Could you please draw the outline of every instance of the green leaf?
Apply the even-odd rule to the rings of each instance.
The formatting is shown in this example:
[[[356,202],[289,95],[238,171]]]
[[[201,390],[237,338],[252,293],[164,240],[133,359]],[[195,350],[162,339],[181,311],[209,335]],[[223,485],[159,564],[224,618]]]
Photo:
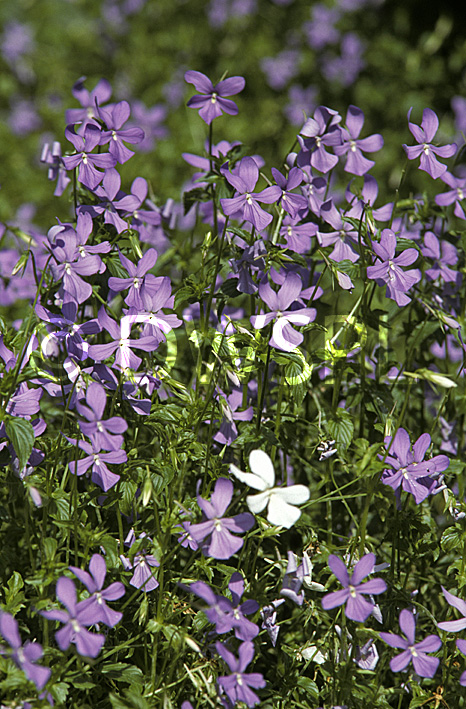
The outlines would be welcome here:
[[[442,549],[448,553],[455,550],[461,550],[463,537],[462,531],[460,527],[456,526],[455,527],[446,529],[443,533],[440,542]]]
[[[347,449],[353,437],[354,427],[353,419],[350,413],[344,410],[339,408],[333,417],[328,423],[329,436],[336,441],[337,447]]]
[[[317,702],[319,698],[319,691],[317,686],[315,682],[311,679],[305,676],[303,676],[298,678],[297,685],[300,691],[305,693],[309,701],[313,702]]]
[[[5,420],[5,427],[7,435],[10,440],[17,455],[19,463],[19,469],[23,470],[31,454],[34,442],[34,431],[31,423],[25,419],[18,417],[8,416]]]

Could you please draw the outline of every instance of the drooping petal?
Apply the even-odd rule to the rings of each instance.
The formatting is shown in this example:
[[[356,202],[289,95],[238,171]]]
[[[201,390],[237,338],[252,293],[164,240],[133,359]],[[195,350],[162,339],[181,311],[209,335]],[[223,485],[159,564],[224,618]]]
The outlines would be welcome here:
[[[288,503],[281,495],[281,488],[276,488],[274,493],[271,495],[268,507],[267,518],[270,523],[278,526],[282,526],[288,529],[294,525],[301,515],[301,510],[298,508]]]

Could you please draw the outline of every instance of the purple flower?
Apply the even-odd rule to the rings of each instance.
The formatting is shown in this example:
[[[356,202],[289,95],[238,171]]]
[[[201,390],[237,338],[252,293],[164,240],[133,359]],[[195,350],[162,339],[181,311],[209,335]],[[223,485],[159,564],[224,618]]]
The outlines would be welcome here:
[[[434,652],[441,648],[442,643],[439,637],[435,635],[430,635],[420,642],[415,644],[415,619],[414,614],[410,611],[405,609],[400,612],[399,621],[400,628],[406,637],[406,639],[399,635],[385,632],[380,632],[380,636],[389,646],[400,649],[404,651],[390,660],[390,667],[393,672],[398,672],[406,668],[412,660],[416,673],[421,677],[431,678],[435,675],[440,659],[435,657],[430,657],[425,653]]]
[[[384,141],[380,134],[375,134],[363,139],[359,139],[359,135],[362,129],[364,121],[364,113],[354,105],[350,105],[347,112],[346,121],[346,128],[341,128],[342,144],[334,146],[335,154],[339,156],[346,154],[347,158],[344,170],[355,175],[362,176],[371,169],[375,163],[365,158],[361,152],[374,152],[380,150],[383,146]]]
[[[114,473],[108,468],[107,464],[120,464],[127,461],[127,456],[125,451],[121,450],[113,450],[107,453],[101,453],[100,448],[81,440],[78,443],[78,447],[88,454],[86,457],[81,459],[76,462],[75,460],[69,462],[69,468],[72,474],[80,476],[86,473],[90,467],[92,472],[91,479],[97,484],[106,492],[117,483],[120,478],[118,474]],[[69,439],[72,443],[76,444],[76,441]]]
[[[206,520],[198,524],[191,524],[190,533],[194,540],[199,543],[203,542],[202,550],[205,555],[218,559],[228,559],[236,553],[243,545],[243,540],[232,535],[231,532],[242,533],[251,529],[254,524],[254,517],[248,513],[241,513],[232,518],[224,518],[224,514],[231,501],[233,493],[233,484],[229,479],[219,478],[216,482],[210,501],[206,500],[197,493],[197,499],[199,506],[203,512]]]
[[[116,159],[110,154],[92,154],[92,150],[100,144],[101,136],[101,132],[99,127],[89,123],[84,130],[84,137],[76,133],[74,126],[68,126],[65,131],[65,136],[74,146],[77,151],[75,155],[62,157],[66,170],[74,169],[79,166],[78,178],[80,182],[92,191],[99,184],[105,174],[101,172],[96,168],[110,169],[116,165]]]
[[[456,641],[456,645],[457,647],[464,656],[466,656],[466,640],[461,639],[457,639]],[[463,672],[460,678],[460,685],[462,686],[466,686],[466,671],[464,672]]]
[[[79,360],[87,359],[88,345],[86,341],[82,339],[81,335],[86,334],[95,334],[101,330],[96,320],[91,320],[81,324],[77,324],[78,304],[73,300],[62,305],[62,315],[53,313],[45,308],[39,302],[36,306],[35,311],[38,317],[42,320],[59,329],[48,334],[41,343],[41,349],[44,356],[49,357],[56,348],[56,342],[64,342],[68,353]]]
[[[72,89],[72,94],[81,104],[82,108],[78,109],[67,109],[65,116],[66,122],[70,124],[81,123],[79,130],[82,132],[86,127],[88,123],[95,125],[95,119],[98,114],[98,108],[108,101],[112,93],[112,89],[110,83],[105,79],[100,79],[93,90],[90,92],[84,88],[85,75],[75,82]]]
[[[96,255],[91,255],[81,258],[78,246],[76,232],[72,230],[64,229],[62,224],[49,230],[48,238],[56,243],[50,242],[52,254],[56,264],[51,265],[52,274],[55,281],[62,279],[61,287],[64,303],[72,301],[82,305],[92,294],[92,286],[81,278],[81,276],[88,276],[99,272],[102,265],[100,257]]]
[[[149,248],[139,261],[137,265],[133,264],[129,259],[120,252],[119,253],[120,260],[123,266],[129,274],[129,278],[110,277],[108,283],[110,289],[119,292],[130,288],[124,302],[129,306],[141,310],[145,309],[142,300],[141,295],[146,289],[154,296],[158,285],[162,279],[146,273],[155,265],[157,258],[157,252],[154,248]]]
[[[288,551],[288,562],[286,572],[284,576],[280,595],[288,598],[301,607],[304,601],[304,592],[298,593],[305,577],[309,577],[311,572],[311,565],[308,555],[304,552],[302,562],[298,567],[296,555],[292,551]]]
[[[161,566],[156,557],[148,553],[145,548],[140,548],[134,557],[133,562],[122,554],[120,557],[125,568],[135,570],[129,584],[139,589],[141,588],[147,593],[158,588],[159,583],[154,576],[152,569]],[[135,541],[135,535],[132,529],[125,539],[125,545],[133,545]],[[143,531],[139,536],[139,540],[145,539],[149,542],[153,541]],[[143,545],[143,542],[138,543]]]
[[[263,622],[262,623],[261,628],[266,630],[267,632],[273,647],[275,647],[280,629],[280,626],[276,623],[277,615],[276,609],[286,601],[283,598],[272,601],[273,602],[269,605],[264,606],[260,611],[260,615]]]
[[[301,195],[292,194],[291,191],[300,185],[304,179],[303,171],[297,167],[292,167],[287,178],[278,170],[273,167],[271,171],[276,182],[282,191],[278,203],[284,210],[290,214],[292,218],[296,217],[300,210],[306,209],[307,205],[307,200]]]
[[[257,612],[259,606],[255,600],[247,600],[240,604],[244,589],[244,579],[240,572],[233,572],[228,585],[233,600],[215,594],[211,588],[203,582],[199,581],[190,585],[189,590],[194,593],[208,603],[208,608],[204,609],[204,613],[211,623],[215,624],[217,634],[227,633],[234,629],[235,635],[239,640],[246,641],[251,640],[258,635],[259,629],[257,625],[244,616]]]
[[[86,205],[80,207],[80,213],[90,213],[94,216],[104,214],[104,223],[113,225],[119,234],[128,228],[128,224],[120,216],[119,212],[132,212],[138,205],[138,199],[134,196],[125,194],[120,190],[121,180],[120,176],[115,168],[110,168],[105,174],[103,178],[102,185],[95,189],[95,193],[102,201],[98,204],[90,206]]]
[[[445,240],[440,241],[433,232],[427,231],[424,235],[424,245],[420,247],[423,256],[434,261],[432,267],[426,270],[425,274],[429,280],[434,281],[441,277],[445,283],[450,282],[455,283],[461,274],[448,267],[451,265],[456,265],[458,261],[458,256],[456,247]]]
[[[296,302],[302,292],[302,280],[298,274],[289,271],[277,294],[271,287],[267,281],[260,282],[259,291],[260,297],[272,311],[268,313],[251,316],[250,321],[254,328],[261,329],[275,320],[269,344],[282,351],[291,352],[303,342],[303,335],[292,328],[290,324],[307,325],[315,319],[316,313],[315,308],[299,308],[295,310],[289,309],[292,304]]]
[[[123,433],[127,430],[128,426],[126,422],[123,418],[114,416],[106,420],[102,418],[104,413],[107,397],[104,389],[102,385],[96,382],[92,382],[88,387],[86,393],[86,405],[81,401],[77,403],[76,407],[79,414],[87,420],[87,422],[81,421],[79,423],[80,429],[85,436],[90,437],[92,443],[98,450],[103,449],[110,451],[120,449],[123,443],[123,436],[119,435]]]
[[[455,204],[454,211],[455,216],[465,221],[466,216],[463,208],[461,204],[466,197],[466,178],[463,179],[455,177],[447,171],[441,175],[441,178],[451,189],[441,194],[435,195],[435,201],[438,206],[446,206],[453,204]]]
[[[131,109],[128,101],[122,101],[110,107],[99,109],[99,118],[104,122],[107,129],[103,131],[100,142],[101,146],[109,143],[109,152],[119,163],[123,164],[133,156],[134,152],[128,149],[122,141],[133,144],[140,143],[144,138],[144,131],[138,127],[132,127],[122,128],[124,124],[129,118]]]
[[[54,634],[59,648],[63,651],[67,650],[70,644],[75,643],[79,655],[95,658],[99,653],[106,639],[103,635],[91,633],[86,628],[96,623],[98,614],[92,606],[83,606],[83,602],[77,603],[76,589],[72,580],[63,576],[58,579],[56,587],[56,594],[61,603],[66,607],[68,611],[60,610],[41,611],[41,615],[50,620],[57,620],[64,623],[63,627]]]
[[[314,117],[307,120],[301,130],[298,139],[301,149],[297,157],[297,166],[302,167],[309,165],[323,173],[329,172],[338,162],[338,157],[330,154],[325,150],[325,146],[335,146],[341,144],[341,130],[339,124],[341,120],[341,116],[335,111],[324,106],[318,106],[314,113]]]
[[[85,586],[92,595],[79,604],[81,611],[85,611],[91,608],[93,612],[94,622],[101,622],[110,627],[114,627],[122,618],[123,614],[112,609],[106,605],[106,601],[112,601],[121,598],[125,592],[124,585],[120,582],[111,583],[105,590],[103,587],[107,570],[104,558],[98,554],[94,554],[89,563],[89,568],[90,574],[74,566],[68,567],[72,572]]]
[[[466,602],[449,592],[442,586],[442,591],[446,600],[449,604],[459,610],[463,617],[459,620],[447,621],[437,623],[437,626],[442,630],[450,632],[458,632],[466,628]]]
[[[358,242],[358,233],[351,223],[343,221],[340,211],[335,206],[331,198],[322,204],[320,211],[320,215],[323,220],[335,229],[335,231],[327,232],[317,231],[317,238],[320,244],[325,247],[333,245],[334,247],[329,257],[338,262],[344,260],[349,260],[354,263],[360,258],[355,248]]]
[[[238,659],[223,645],[217,641],[216,646],[217,651],[227,664],[232,673],[231,675],[218,677],[218,682],[219,686],[225,693],[230,701],[233,705],[237,702],[242,701],[246,703],[248,707],[252,707],[260,702],[259,697],[253,692],[251,688],[258,689],[266,687],[266,683],[262,675],[258,673],[245,674],[244,671],[254,657],[254,647],[251,641],[243,642],[240,646]]]
[[[420,504],[428,495],[434,492],[438,484],[436,477],[449,466],[449,459],[444,455],[439,455],[427,461],[423,461],[431,442],[430,434],[425,433],[420,436],[414,444],[411,453],[411,444],[409,436],[405,429],[399,428],[394,437],[387,436],[384,441],[388,454],[385,458],[385,463],[391,466],[392,470],[385,469],[380,480],[385,484],[389,485],[396,491],[400,487],[414,496],[416,504]]]
[[[413,146],[408,146],[404,144],[403,147],[409,159],[414,159],[420,156],[420,169],[427,172],[434,180],[441,176],[447,171],[447,166],[437,160],[436,155],[444,158],[448,158],[454,155],[457,148],[456,144],[449,144],[442,147],[436,147],[431,143],[439,127],[439,123],[438,118],[434,111],[429,108],[424,108],[421,126],[414,124],[409,121],[412,109],[411,107],[408,113],[408,125],[410,131],[419,145]]]
[[[225,97],[237,94],[242,91],[245,85],[245,81],[243,77],[236,76],[225,79],[214,86],[208,77],[197,71],[190,70],[185,73],[184,77],[186,82],[193,84],[196,90],[203,95],[198,96],[194,96],[188,101],[187,106],[198,109],[200,116],[209,126],[214,119],[222,115],[222,111],[230,115],[235,115],[239,112],[235,103]]]
[[[252,157],[246,156],[235,167],[235,171],[232,173],[225,169],[221,171],[229,183],[237,190],[236,197],[219,199],[226,216],[236,215],[254,225],[257,230],[261,231],[267,227],[273,219],[271,215],[259,207],[258,202],[270,204],[277,202],[283,192],[278,185],[268,187],[258,193],[253,192],[259,177],[259,170],[256,162]]]
[[[155,337],[150,336],[133,339],[129,338],[132,323],[136,322],[136,315],[126,315],[118,324],[107,315],[103,305],[98,313],[98,321],[101,326],[106,329],[114,339],[110,344],[94,345],[89,346],[89,357],[97,361],[102,361],[108,358],[116,351],[115,361],[115,365],[123,370],[127,368],[137,369],[141,363],[141,359],[133,353],[132,348],[141,349],[145,351],[151,351],[156,350],[159,344]]]
[[[420,269],[405,271],[400,266],[409,266],[417,260],[418,256],[417,249],[409,248],[403,251],[399,256],[395,257],[396,245],[396,235],[392,230],[387,228],[382,231],[380,242],[372,241],[373,250],[381,262],[367,268],[367,277],[374,280],[380,285],[387,283],[386,296],[395,300],[400,307],[412,301],[405,293],[422,279]]]
[[[41,645],[35,641],[31,642],[27,641],[23,647],[21,640],[16,619],[10,614],[0,610],[0,634],[9,645],[11,650],[7,651],[4,647],[0,645],[0,655],[10,657],[20,669],[22,669],[28,679],[34,683],[38,690],[41,690],[47,682],[51,674],[51,669],[34,664],[41,658],[43,653]]]
[[[344,587],[343,590],[327,594],[322,599],[322,607],[326,610],[332,609],[346,602],[345,616],[358,622],[364,622],[374,609],[374,605],[363,598],[363,594],[379,594],[385,592],[387,587],[384,580],[376,578],[361,584],[363,578],[372,573],[375,563],[375,555],[370,553],[363,556],[355,565],[350,579],[347,568],[340,558],[331,554],[328,559],[328,564],[333,573]]]

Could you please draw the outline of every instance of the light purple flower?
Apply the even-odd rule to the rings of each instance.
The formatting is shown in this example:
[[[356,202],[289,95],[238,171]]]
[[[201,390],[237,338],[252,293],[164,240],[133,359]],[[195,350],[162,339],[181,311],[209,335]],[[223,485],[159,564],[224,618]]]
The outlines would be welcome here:
[[[199,109],[199,115],[209,126],[214,119],[222,115],[222,111],[231,115],[235,115],[239,112],[235,103],[229,99],[225,97],[237,94],[242,91],[245,85],[245,81],[243,77],[236,76],[227,78],[221,81],[214,86],[208,77],[197,71],[190,70],[185,73],[184,77],[186,82],[193,84],[195,88],[201,95],[192,97],[187,104],[188,107]]]
[[[253,516],[248,513],[242,513],[230,518],[225,518],[224,515],[233,495],[233,484],[229,479],[219,478],[216,482],[210,501],[203,498],[197,493],[197,499],[198,503],[205,516],[206,520],[198,524],[191,524],[190,533],[197,543],[203,542],[202,550],[205,555],[218,559],[228,559],[236,553],[243,546],[243,539],[233,536],[230,532],[243,533],[251,529],[255,521]]]
[[[414,614],[410,611],[405,609],[400,612],[399,621],[400,628],[406,637],[406,639],[399,635],[385,632],[380,632],[380,636],[389,646],[400,649],[404,651],[390,660],[390,667],[393,672],[398,672],[405,669],[412,661],[415,672],[421,677],[432,678],[435,674],[440,661],[438,657],[430,657],[425,653],[435,652],[441,647],[442,643],[439,637],[435,635],[430,635],[420,642],[415,644],[415,619]]]
[[[105,79],[101,78],[91,92],[84,88],[85,75],[75,82],[72,89],[72,94],[81,104],[82,108],[76,109],[68,109],[65,114],[66,123],[73,124],[80,123],[79,131],[83,132],[88,124],[96,125],[95,119],[98,114],[98,108],[104,105],[110,99],[112,92],[111,84]]]
[[[139,589],[143,589],[147,593],[158,588],[159,584],[154,575],[153,569],[161,565],[154,555],[148,553],[144,547],[141,550],[141,547],[134,557],[133,562],[128,558],[122,555],[120,557],[123,564],[126,569],[133,569],[134,572],[129,584]],[[125,540],[125,546],[132,546],[136,540],[134,532],[131,529]],[[149,542],[153,541],[143,531],[139,536],[139,540],[145,539]]]
[[[441,178],[451,189],[435,196],[435,201],[438,206],[447,206],[454,203],[454,215],[465,221],[466,216],[463,208],[461,204],[466,197],[466,178],[461,179],[454,176],[446,170],[441,176]]]
[[[244,579],[241,573],[235,571],[231,576],[228,587],[232,596],[232,600],[223,596],[216,595],[208,585],[200,581],[194,583],[189,586],[189,590],[204,600],[208,605],[204,612],[211,623],[215,624],[215,630],[217,634],[224,634],[234,629],[235,635],[239,640],[246,641],[251,640],[259,634],[259,627],[244,616],[257,612],[259,605],[255,600],[247,600],[240,604],[244,589]]]
[[[342,144],[334,147],[335,154],[339,156],[347,154],[347,158],[344,170],[355,175],[362,176],[372,168],[375,162],[367,159],[363,156],[362,152],[374,152],[380,150],[383,146],[384,142],[381,134],[375,134],[363,139],[359,139],[359,135],[362,129],[364,121],[364,114],[362,110],[353,105],[350,105],[347,112],[346,119],[346,128],[341,128]]]
[[[466,656],[466,640],[462,639],[457,639],[456,641],[456,645],[457,647],[464,656]],[[464,672],[463,672],[460,678],[460,685],[462,686],[466,686],[466,671]]]
[[[254,328],[261,329],[274,321],[272,336],[269,341],[270,345],[282,351],[291,352],[303,342],[304,336],[292,328],[290,324],[307,325],[315,320],[316,312],[315,308],[298,308],[293,310],[289,308],[298,300],[302,290],[302,280],[298,274],[289,271],[277,294],[271,287],[267,281],[262,281],[259,287],[259,295],[272,312],[251,316],[250,321]]]
[[[84,136],[78,135],[73,126],[68,126],[65,130],[65,136],[74,146],[77,151],[75,155],[69,156],[65,156],[61,159],[67,170],[74,169],[79,166],[78,178],[80,182],[92,191],[102,180],[104,173],[99,171],[97,168],[108,169],[114,167],[116,163],[116,159],[109,153],[99,154],[93,154],[92,150],[100,144],[101,136],[101,132],[99,127],[89,123],[84,130]]]
[[[411,107],[408,113],[408,125],[410,131],[419,145],[413,146],[408,146],[404,144],[403,147],[409,159],[414,159],[420,156],[420,169],[427,172],[434,179],[441,177],[447,170],[447,166],[438,161],[436,157],[437,155],[443,158],[447,158],[451,157],[455,154],[457,147],[455,143],[439,147],[433,146],[432,141],[438,129],[439,125],[438,117],[432,109],[428,108],[424,108],[421,126],[414,124],[409,121],[412,109]]]
[[[450,632],[458,632],[466,628],[466,602],[449,592],[442,586],[442,592],[449,605],[459,610],[463,617],[458,620],[446,621],[437,623],[437,626],[442,630]]]
[[[246,703],[248,707],[252,707],[260,702],[259,697],[253,692],[251,688],[258,689],[266,687],[266,683],[262,675],[258,673],[253,673],[245,674],[245,670],[252,660],[254,656],[254,647],[251,641],[243,642],[240,646],[238,659],[221,643],[217,641],[216,646],[217,651],[231,670],[232,674],[228,676],[220,676],[217,681],[220,687],[225,693],[230,701],[234,706],[237,702],[242,701]]]
[[[367,268],[367,277],[374,280],[380,285],[387,284],[386,295],[397,302],[400,307],[412,301],[410,297],[406,295],[407,291],[422,279],[420,269],[414,269],[407,271],[403,271],[402,266],[409,266],[417,260],[418,256],[417,249],[409,248],[403,251],[399,256],[395,257],[396,245],[396,234],[390,229],[383,229],[379,243],[372,240],[372,246],[376,255],[381,262]]]
[[[51,669],[34,664],[42,657],[43,652],[40,643],[27,641],[22,645],[17,622],[13,616],[6,612],[0,611],[0,634],[10,647],[10,651],[0,645],[0,655],[10,657],[19,668],[23,670],[27,678],[35,684],[38,690],[41,690],[47,682],[51,674]]]
[[[385,469],[380,480],[385,484],[390,485],[396,492],[400,487],[414,496],[416,504],[420,504],[428,495],[434,492],[438,485],[438,474],[444,471],[449,465],[449,458],[444,455],[438,455],[424,462],[425,455],[431,443],[431,438],[429,434],[425,433],[420,436],[414,444],[411,452],[411,444],[409,436],[405,429],[399,428],[393,438],[389,436],[385,437],[384,441],[388,454],[384,459],[386,464],[391,466],[391,470]]]
[[[293,217],[296,217],[300,210],[305,210],[307,206],[307,200],[301,195],[293,194],[291,191],[300,185],[304,179],[304,174],[302,170],[294,166],[289,172],[287,178],[278,170],[275,167],[271,169],[274,178],[282,193],[278,201],[278,205],[280,206]]]
[[[98,450],[103,449],[110,451],[117,450],[123,446],[123,436],[119,434],[123,434],[129,426],[123,418],[115,416],[105,420],[103,418],[107,398],[104,387],[97,382],[92,382],[88,387],[86,391],[86,403],[79,401],[76,406],[78,413],[88,421],[79,421],[80,429],[85,436],[90,437],[92,443]]]
[[[434,281],[441,277],[445,283],[450,282],[455,283],[461,275],[455,270],[448,267],[457,264],[458,260],[458,255],[456,247],[444,239],[440,242],[437,236],[431,230],[424,233],[424,245],[420,247],[423,256],[434,261],[432,267],[426,270],[425,274],[429,280]]]
[[[59,648],[63,651],[67,650],[70,644],[75,643],[79,655],[95,658],[99,653],[105,641],[104,635],[92,633],[85,628],[97,623],[95,610],[91,607],[83,607],[82,603],[77,603],[77,597],[75,585],[71,579],[63,576],[58,579],[56,587],[56,595],[60,602],[66,607],[68,611],[60,610],[41,611],[41,615],[50,620],[57,620],[64,623],[63,627],[54,634]]]
[[[327,594],[322,599],[322,607],[326,610],[332,609],[346,603],[345,614],[349,619],[359,622],[364,622],[374,609],[374,605],[363,598],[363,594],[377,595],[386,591],[387,586],[383,579],[376,578],[361,584],[362,579],[373,572],[375,564],[375,555],[370,553],[363,556],[355,565],[350,579],[347,568],[341,559],[335,555],[331,554],[328,559],[328,564],[333,573],[344,587],[343,590]]]
[[[101,453],[100,448],[89,444],[87,441],[79,440],[78,445],[88,456],[77,461],[75,460],[69,462],[69,468],[72,474],[80,476],[86,473],[90,467],[92,472],[91,479],[97,484],[106,492],[116,484],[121,477],[109,469],[107,464],[120,464],[127,461],[127,456],[125,451],[121,450],[113,450],[107,453]],[[76,444],[76,441],[69,439],[72,443]]]
[[[106,605],[106,601],[112,601],[121,598],[125,592],[124,585],[120,582],[114,582],[104,590],[103,587],[107,570],[105,560],[100,554],[94,554],[89,563],[89,573],[73,566],[68,567],[72,572],[85,586],[92,596],[80,602],[80,608],[82,612],[92,607],[94,622],[101,622],[110,627],[114,627],[119,622],[124,615],[120,612],[115,611]]]
[[[297,157],[297,165],[302,168],[309,165],[323,173],[329,172],[338,162],[338,157],[329,153],[325,149],[326,146],[335,146],[341,144],[341,130],[339,124],[341,120],[341,116],[334,110],[323,106],[318,106],[314,113],[314,117],[308,119],[301,129],[298,138],[301,149]]]
[[[119,163],[123,164],[133,156],[134,152],[128,149],[123,142],[134,144],[141,143],[144,138],[144,131],[138,127],[127,127],[123,129],[123,125],[126,123],[130,116],[131,109],[128,101],[122,101],[112,106],[99,109],[99,118],[104,122],[107,129],[103,131],[100,142],[101,145],[109,144],[109,152]]]
[[[132,348],[141,349],[145,351],[152,351],[157,349],[159,343],[156,338],[150,336],[133,339],[129,337],[132,323],[136,322],[136,315],[129,315],[118,324],[107,315],[103,305],[98,313],[98,323],[114,338],[111,343],[99,345],[93,345],[89,346],[89,357],[97,361],[102,361],[108,358],[116,351],[115,360],[115,366],[122,369],[130,368],[137,369],[141,363],[142,359],[133,353]]]
[[[273,219],[271,215],[258,206],[258,202],[270,204],[277,202],[283,192],[278,185],[268,187],[258,193],[254,193],[254,189],[259,178],[259,170],[256,162],[252,157],[246,156],[235,167],[234,172],[230,172],[226,169],[222,169],[222,173],[230,184],[236,189],[237,193],[233,198],[223,198],[219,200],[226,216],[235,215],[251,223],[259,231],[265,229]]]

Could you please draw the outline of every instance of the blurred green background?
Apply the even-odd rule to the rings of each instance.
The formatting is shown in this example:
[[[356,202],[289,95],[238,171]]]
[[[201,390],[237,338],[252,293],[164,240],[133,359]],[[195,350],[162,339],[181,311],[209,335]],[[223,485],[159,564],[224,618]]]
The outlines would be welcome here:
[[[139,175],[148,179],[160,205],[169,197],[179,198],[181,186],[193,174],[181,158],[181,152],[201,152],[208,130],[195,111],[185,107],[194,89],[182,79],[187,68],[204,72],[216,83],[225,72],[246,77],[246,89],[235,98],[240,110],[237,117],[224,116],[214,122],[214,143],[221,139],[239,140],[264,157],[268,167],[279,167],[294,142],[305,113],[310,116],[319,103],[345,114],[349,103],[361,107],[367,118],[361,137],[379,131],[385,139],[385,149],[375,156],[374,176],[379,180],[381,201],[393,197],[405,159],[402,143],[413,143],[405,114],[413,106],[412,121],[419,124],[426,105],[437,111],[441,124],[438,140],[464,142],[460,132],[466,130],[466,37],[460,4],[396,0],[343,0],[323,2],[296,0],[2,0],[0,7],[0,221],[17,224],[32,220],[41,230],[47,230],[58,216],[66,220],[66,208],[53,197],[54,184],[47,180],[47,168],[39,162],[43,143],[59,140],[66,151],[64,109],[80,106],[70,92],[76,79],[87,75],[86,87],[91,90],[102,76],[113,86],[112,100],[129,100],[133,110],[132,120],[147,132],[147,140],[121,169],[123,190]],[[413,167],[403,189],[421,190],[431,179]]]

